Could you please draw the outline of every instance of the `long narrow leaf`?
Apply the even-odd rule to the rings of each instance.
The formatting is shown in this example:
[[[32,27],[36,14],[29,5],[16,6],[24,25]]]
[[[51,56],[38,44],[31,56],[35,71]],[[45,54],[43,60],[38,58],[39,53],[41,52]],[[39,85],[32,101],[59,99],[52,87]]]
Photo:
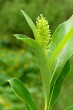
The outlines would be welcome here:
[[[50,74],[47,72],[49,71],[48,68],[48,63],[44,52],[41,46],[34,40],[25,36],[26,35],[15,35],[17,39],[19,39],[25,42],[33,48],[38,62],[41,74],[43,82],[44,89],[45,93],[45,100],[47,104],[48,102],[49,95],[50,89]]]
[[[38,110],[34,99],[30,93],[24,86],[21,81],[16,78],[13,78],[8,81],[10,82],[12,89],[13,87],[14,92],[26,102],[27,109],[30,110]]]
[[[73,29],[72,31],[73,25],[73,15],[69,20],[63,23],[59,26],[58,27],[54,33],[53,36],[52,40],[49,46],[49,50],[53,51],[48,53],[49,68],[51,69],[50,74],[51,72],[52,76],[54,76],[52,80],[52,85],[53,85],[60,74],[64,66],[67,61],[71,56],[73,53]],[[57,67],[54,66],[57,64]],[[56,69],[55,71],[53,70]]]
[[[62,40],[63,41],[60,41],[59,45],[57,47],[53,53],[53,54],[50,59],[49,62],[49,69],[51,67],[53,63],[55,58],[56,58],[59,53],[64,47],[71,38],[72,36],[73,38],[73,27],[69,32]]]
[[[59,77],[56,81],[55,86],[53,86],[53,91],[51,91],[52,93],[51,92],[50,103],[50,110],[55,103],[58,98],[62,85],[70,70],[70,66],[69,61],[67,61]]]
[[[61,62],[60,62],[61,60],[60,59],[61,59],[61,55],[62,57],[66,57],[65,59],[64,58],[62,60],[64,60],[65,62],[62,63],[62,67],[71,56],[73,54],[73,50],[72,49],[73,49],[73,45],[70,44],[72,49],[69,49],[70,51],[68,51],[68,48],[69,48],[69,43],[71,43],[71,39],[73,43],[73,27],[70,32],[64,38],[58,46],[53,54],[49,62],[52,62],[48,65],[51,66],[53,63],[54,60],[55,62],[59,62],[58,64],[60,64],[59,66],[61,66]],[[54,83],[60,74],[60,72],[52,74],[52,83]],[[57,68],[56,68],[56,71],[57,71]],[[68,48],[66,46],[68,46]],[[65,49],[67,49],[66,51]],[[65,52],[67,52],[66,54]],[[58,59],[56,60],[56,58]],[[59,59],[59,61],[57,61]],[[68,53],[70,53],[68,54]],[[64,54],[62,55],[62,54]],[[64,56],[64,55],[66,55]],[[62,50],[62,51],[61,51]],[[61,51],[61,52],[60,51]],[[68,52],[67,51],[68,51]],[[71,51],[71,52],[70,51]],[[63,53],[64,52],[64,53]],[[58,55],[59,54],[59,55]],[[66,56],[67,56],[67,57]],[[57,66],[58,67],[58,66]],[[50,67],[49,68],[50,68]]]
[[[28,24],[32,30],[34,34],[34,35],[36,39],[37,32],[35,31],[37,31],[35,26],[31,18],[22,10],[21,11],[23,14]]]
[[[59,90],[57,90],[56,85],[57,83],[58,85],[58,80],[59,82],[61,75],[62,77],[62,69],[64,68],[65,64],[72,55],[73,53],[73,34],[70,36],[68,35],[70,31],[71,29],[72,31],[73,25],[73,15],[69,20],[62,24],[58,27],[53,35],[53,38],[51,43],[49,49],[54,52],[53,54],[51,53],[48,54],[48,56],[50,60],[52,56],[54,62],[51,63],[54,63],[50,65],[52,65],[50,69],[51,70],[50,72],[52,76],[51,85],[51,95],[50,95],[52,99],[51,100],[51,106],[53,106],[53,105],[56,101],[59,95],[60,91],[63,81],[61,83]],[[53,95],[55,94],[57,93],[56,97],[53,98],[52,94]],[[66,38],[67,38],[67,42],[66,41],[64,46],[64,42],[65,38]],[[59,48],[63,49],[61,50],[60,51],[58,46],[62,46]],[[67,37],[71,37],[70,38],[69,40]],[[62,45],[61,45],[62,41],[63,43]],[[66,77],[65,75],[64,79]],[[57,50],[57,54],[56,52]],[[56,57],[53,57],[54,56]]]

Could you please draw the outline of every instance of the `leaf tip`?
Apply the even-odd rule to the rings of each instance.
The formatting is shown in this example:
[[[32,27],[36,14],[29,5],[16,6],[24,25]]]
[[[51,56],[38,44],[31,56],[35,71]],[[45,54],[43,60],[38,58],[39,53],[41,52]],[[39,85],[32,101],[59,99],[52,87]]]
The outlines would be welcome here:
[[[23,10],[21,9],[20,10],[23,14]]]
[[[18,79],[15,77],[13,78],[12,78],[6,81],[10,82],[8,83],[12,82],[12,80]]]
[[[11,79],[7,80],[10,84],[10,80]]]
[[[14,34],[13,36],[17,38],[18,40],[19,38],[18,34]]]
[[[9,82],[10,86],[11,84],[11,80],[12,78],[6,81]]]
[[[73,15],[72,16],[73,18]]]
[[[25,16],[25,19],[27,14],[21,9],[22,14]]]

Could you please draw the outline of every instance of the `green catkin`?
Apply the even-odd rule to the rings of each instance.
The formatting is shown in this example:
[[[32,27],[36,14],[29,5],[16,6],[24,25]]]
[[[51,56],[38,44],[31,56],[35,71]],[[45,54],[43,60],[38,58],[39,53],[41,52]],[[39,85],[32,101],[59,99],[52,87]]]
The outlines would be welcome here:
[[[37,19],[36,23],[37,33],[37,39],[38,43],[42,46],[45,52],[45,54],[47,54],[48,48],[48,46],[50,42],[51,36],[50,38],[51,34],[50,36],[50,31],[49,27],[48,22],[43,16],[41,13],[40,15]]]

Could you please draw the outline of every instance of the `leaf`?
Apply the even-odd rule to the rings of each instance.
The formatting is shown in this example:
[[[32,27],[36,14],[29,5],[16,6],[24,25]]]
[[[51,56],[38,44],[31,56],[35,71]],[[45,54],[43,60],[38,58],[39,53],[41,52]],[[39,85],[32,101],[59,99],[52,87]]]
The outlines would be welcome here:
[[[65,37],[64,35],[64,39],[63,37],[62,41],[60,41],[59,45],[57,47],[53,53],[53,54],[50,59],[49,62],[49,68],[50,68],[55,59],[60,52],[64,47],[67,42],[71,39],[72,36],[73,38],[73,27]]]
[[[37,32],[35,31],[37,31],[35,26],[31,18],[22,10],[21,11],[25,18],[28,23],[28,24],[32,30],[34,34],[34,35],[36,39]]]
[[[24,35],[19,34],[19,35],[16,34],[15,36],[16,38],[21,40],[25,42],[30,46],[32,47],[34,51],[39,65],[40,71],[42,77],[43,87],[44,85],[45,97],[45,103],[48,103],[49,94],[50,90],[50,74],[47,72],[49,71],[48,68],[48,64],[45,53],[44,52],[41,46],[42,45],[40,45],[34,40]]]
[[[70,106],[63,110],[73,110],[73,105]]]
[[[20,80],[16,78],[13,78],[9,80],[11,87],[12,87],[14,92],[26,102],[26,107],[27,105],[28,110],[38,110],[34,99],[30,93],[24,86]]]
[[[54,33],[52,38],[52,40],[49,46],[49,50],[51,50],[52,52],[50,52],[48,53],[49,68],[50,68],[50,70],[53,70],[51,72],[52,75],[54,75],[53,79],[52,79],[52,83],[54,83],[58,77],[60,73],[61,72],[65,64],[67,61],[71,56],[73,54],[73,45],[72,44],[73,44],[73,16],[67,21],[59,25],[55,32]],[[55,65],[58,63],[57,68],[56,68],[56,71],[54,72],[54,69],[55,69]],[[56,72],[58,67],[59,68],[59,72]],[[54,74],[52,74],[54,72]],[[64,58],[64,57],[66,57]],[[60,67],[62,67],[60,68]],[[51,68],[53,68],[51,69]],[[55,73],[56,72],[56,74]],[[60,60],[61,59],[61,60]]]
[[[59,91],[59,92],[53,87],[56,87],[56,83],[57,85],[58,84],[60,77],[60,76],[62,73],[62,69],[64,68],[65,64],[72,55],[73,53],[73,15],[69,20],[65,22],[58,26],[58,27],[54,33],[53,36],[52,41],[49,46],[49,50],[53,51],[50,53],[50,51],[48,55],[50,70],[49,68],[50,72],[51,76],[52,76],[51,81],[51,95],[50,93],[51,98],[50,101],[51,105],[50,107],[54,106],[53,105],[56,101],[59,95],[60,90]],[[58,94],[53,100],[53,96],[57,93]],[[61,85],[60,88],[58,88],[61,89]],[[52,91],[55,90],[54,92]],[[63,83],[62,81],[61,83]],[[56,82],[57,80],[57,83]]]
[[[50,110],[51,109],[53,105],[54,105],[56,101],[59,96],[60,91],[63,83],[66,78],[67,77],[70,70],[70,66],[69,61],[67,61],[60,75],[56,81],[55,85],[53,87],[53,91],[50,92],[52,92],[51,94],[51,98],[50,101],[51,99],[50,108],[51,106]]]
[[[69,44],[66,44],[71,42],[71,40],[73,41],[73,28],[69,31],[69,33],[65,36],[62,41],[60,41],[59,45],[57,47],[53,53],[53,55],[51,57],[49,61],[49,68],[51,68],[51,66],[53,65],[53,63],[55,61],[55,63],[59,61],[57,61],[62,55],[61,53],[64,52],[63,55],[64,55],[65,52],[65,47],[68,46],[68,48],[66,48],[66,49],[71,48],[69,47]],[[54,83],[58,77],[60,73],[57,73],[57,74],[52,74],[52,82]],[[70,56],[69,57],[73,54],[73,53],[70,53]],[[67,60],[68,60],[68,57],[67,57]],[[66,60],[63,60],[66,61]],[[73,47],[73,45],[72,46]],[[57,58],[57,60],[56,59]],[[58,64],[60,64],[58,63]],[[63,63],[63,64],[65,64]],[[67,50],[68,51],[68,50]],[[70,52],[70,51],[69,51]],[[73,51],[72,51],[73,52]],[[68,55],[68,54],[67,54]],[[65,62],[66,63],[66,62]],[[55,64],[54,64],[55,65]],[[57,66],[58,67],[58,66]]]

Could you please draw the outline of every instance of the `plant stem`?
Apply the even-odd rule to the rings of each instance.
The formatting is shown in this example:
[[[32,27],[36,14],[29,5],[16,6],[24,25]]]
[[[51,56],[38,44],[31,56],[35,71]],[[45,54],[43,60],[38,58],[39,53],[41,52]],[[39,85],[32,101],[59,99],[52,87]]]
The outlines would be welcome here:
[[[44,110],[49,110],[48,107],[48,102],[49,101],[45,100],[45,105]]]

